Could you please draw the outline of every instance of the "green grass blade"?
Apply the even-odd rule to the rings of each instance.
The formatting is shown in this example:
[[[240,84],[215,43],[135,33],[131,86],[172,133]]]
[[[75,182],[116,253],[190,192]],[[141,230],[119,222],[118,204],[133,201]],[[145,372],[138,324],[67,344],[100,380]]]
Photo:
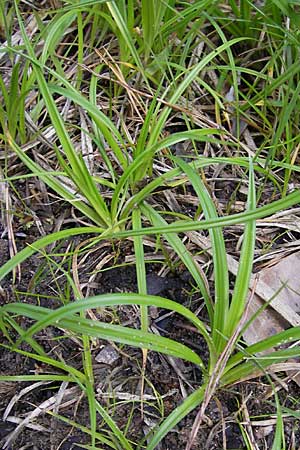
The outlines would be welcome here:
[[[151,125],[153,121],[153,116],[154,110],[157,105],[157,98],[159,93],[159,89],[157,89],[151,102],[146,115],[143,122],[141,130],[137,139],[136,147],[134,153],[134,159],[142,153],[144,152],[146,146],[147,138],[150,135]],[[154,119],[155,121],[155,116]]]
[[[45,374],[41,375],[39,374],[36,374],[32,375],[0,375],[0,381],[4,381],[11,382],[15,381],[18,382],[27,382],[48,381],[59,381],[74,382],[74,380],[72,377],[64,375],[59,375],[51,374],[47,375]]]
[[[212,228],[222,227],[245,223],[250,221],[254,221],[263,218],[290,207],[300,202],[300,191],[296,190],[296,191],[281,199],[264,206],[257,208],[252,211],[248,211],[212,220],[194,221],[180,220],[168,225],[145,228],[138,230],[123,231],[114,233],[114,238],[132,237],[136,235],[146,235],[174,233],[178,233],[196,230],[206,230]],[[109,237],[108,232],[104,236]]]
[[[69,11],[62,15],[55,15],[51,22],[47,26],[47,36],[44,42],[43,46],[43,50],[40,59],[41,63],[45,64],[47,60],[50,55],[54,54],[57,45],[63,37],[65,31],[72,23],[76,18],[76,12]]]
[[[54,418],[63,422],[67,424],[71,427],[73,427],[88,435],[91,435],[91,430],[87,427],[82,425],[75,421],[61,415],[53,412],[51,411],[47,411],[47,413],[54,417]],[[104,434],[108,434],[106,430],[103,430],[103,433],[99,432],[96,433],[96,439],[103,444],[107,444],[106,445],[114,450],[119,450],[120,448],[119,444],[117,443],[117,439],[112,436],[112,440],[110,440],[106,438],[106,437],[102,435]],[[82,444],[80,447],[89,449],[96,450],[97,447],[94,446],[93,449],[91,446]],[[77,442],[76,446],[80,445]],[[100,410],[98,414],[101,414]],[[124,449],[126,448],[124,444]],[[114,440],[114,443],[111,441]],[[129,446],[128,449],[130,449],[131,450]]]
[[[204,281],[192,256],[187,250],[185,245],[184,245],[179,237],[176,233],[167,233],[165,237],[176,253],[185,265],[194,279],[204,299],[210,317],[213,317],[212,302],[205,281]],[[143,212],[152,223],[156,226],[162,226],[168,223],[149,205],[144,204],[141,208]],[[208,333],[207,338],[208,340]]]
[[[32,353],[28,351],[24,351],[16,348],[3,345],[0,346],[9,349],[27,358],[31,358],[44,364],[57,368],[57,369],[67,373],[72,377],[72,381],[78,382],[79,384],[83,383],[85,379],[85,375],[83,373],[69,365],[61,361],[54,360],[54,359],[48,356],[39,355],[35,353]],[[22,377],[22,375],[19,376]]]
[[[120,204],[123,205],[124,200],[122,198],[123,191],[126,190],[125,186],[131,181],[134,176],[133,182],[139,181],[139,169],[148,165],[155,153],[165,148],[188,139],[193,139],[197,141],[210,141],[208,135],[215,133],[223,133],[216,129],[204,129],[202,130],[195,130],[178,133],[162,140],[149,148],[145,151],[139,153],[131,164],[128,166],[119,180],[113,195],[111,206],[112,216],[116,216],[121,207]],[[133,204],[130,200],[130,206],[126,208],[126,213],[121,216],[123,218],[125,214],[130,213],[132,209],[131,206]]]
[[[229,360],[228,364],[224,373],[221,380],[220,386],[226,386],[240,381],[249,378],[254,378],[260,375],[265,370],[272,365],[277,363],[281,363],[287,361],[291,358],[299,358],[300,354],[300,349],[296,347],[286,350],[279,350],[275,352],[271,352],[267,355],[261,356],[256,355],[252,356],[252,355],[247,356],[247,349],[244,353],[244,358],[245,362],[242,362],[229,370],[228,371],[228,366],[232,364],[232,360]]]
[[[284,436],[284,426],[281,407],[277,392],[276,391],[274,386],[273,386],[276,403],[276,425],[275,434],[271,450],[284,450],[286,449]]]
[[[55,172],[42,172],[38,164],[37,164],[24,152],[7,132],[7,140],[10,146],[22,161],[32,172],[32,176],[37,176],[41,179],[51,188],[63,199],[68,202],[77,209],[81,212],[87,217],[91,219],[95,224],[100,225],[106,225],[99,216],[96,211],[84,202],[76,197],[77,196],[64,187],[63,183],[56,179],[57,173]]]
[[[162,24],[165,12],[168,5],[168,2],[153,0],[142,0],[141,9],[141,20],[143,32],[143,39],[145,47],[144,53],[146,62],[151,53],[153,44]]]
[[[12,345],[12,340],[9,333],[8,332],[8,326],[15,330],[17,332],[20,337],[23,332],[23,328],[12,318],[5,314],[1,315],[0,313],[0,329],[3,334]],[[46,354],[42,346],[34,339],[30,337],[27,341],[27,343],[38,355],[42,356],[46,356]]]
[[[240,213],[212,220],[195,221],[177,221],[176,223],[154,227],[145,228],[138,230],[132,230],[120,232],[109,232],[97,227],[89,227],[75,228],[61,231],[39,239],[33,245],[22,250],[18,253],[0,268],[0,280],[18,265],[40,249],[57,240],[64,239],[72,236],[89,233],[102,234],[101,239],[106,239],[131,238],[135,236],[148,235],[154,235],[166,233],[177,233],[196,230],[204,230],[217,227],[229,226],[263,218],[290,207],[295,204],[300,203],[300,191],[297,190],[283,198],[263,207],[257,208],[253,211]]]
[[[62,318],[51,324],[53,326],[58,326],[63,329],[82,334],[86,336],[94,337],[104,339],[111,341],[159,352],[191,362],[201,367],[203,366],[202,359],[186,346],[166,338],[137,330],[116,325],[112,325],[88,319],[84,319],[70,315],[68,318]],[[44,329],[46,323],[50,322],[51,311],[46,309],[42,310],[38,307],[33,308],[32,305],[27,305],[23,308],[13,307],[13,311],[39,321],[28,330],[24,332],[20,339],[15,343],[20,346],[21,339],[26,341],[28,337],[36,329]]]
[[[154,430],[153,435],[148,444],[145,450],[154,450],[166,435],[170,431],[185,417],[198,406],[203,402],[206,385],[204,384],[191,394],[184,400],[182,404],[177,407],[162,423],[159,427]]]
[[[111,430],[113,434],[114,437],[118,439],[118,440],[122,446],[121,448],[125,450],[133,450],[133,448],[120,429],[114,421],[109,415],[106,411],[97,400],[95,400],[95,404],[96,408],[97,411],[104,420]]]
[[[16,303],[6,305],[2,307],[2,312],[10,312],[31,317],[38,322],[24,332],[20,339],[22,340],[27,339],[40,330],[44,329],[46,326],[59,324],[60,327],[91,336],[100,336],[117,342],[121,342],[143,348],[143,347],[164,353],[190,360],[204,368],[204,366],[199,356],[183,345],[166,338],[147,333],[141,331],[120,326],[103,323],[75,316],[73,314],[90,309],[111,306],[130,304],[145,305],[149,306],[153,305],[159,307],[175,311],[192,322],[197,328],[201,334],[207,334],[201,321],[191,312],[183,306],[173,301],[163,298],[155,296],[136,294],[108,294],[89,298],[74,302],[53,311],[33,305]]]
[[[96,105],[94,105],[68,83],[64,79],[60,80],[66,85],[66,88],[56,85],[50,84],[49,87],[50,92],[57,93],[67,98],[68,98],[88,112],[96,124],[106,140],[114,152],[117,158],[121,165],[125,169],[128,163],[126,158],[122,152],[120,148],[120,144],[125,148],[124,140],[110,119],[103,114]]]
[[[18,265],[35,253],[44,248],[48,245],[60,240],[67,239],[71,237],[76,236],[83,234],[100,234],[104,231],[103,228],[97,227],[80,227],[78,228],[73,228],[67,229],[45,236],[38,240],[33,244],[27,247],[20,251],[12,258],[0,267],[0,280],[2,279]]]
[[[251,220],[246,223],[238,271],[236,278],[236,280],[231,302],[225,334],[230,337],[233,333],[242,316],[245,311],[245,307],[248,294],[249,284],[252,271],[256,233],[256,225],[254,220]],[[252,166],[250,166],[249,189],[247,211],[251,213],[251,212],[255,211],[256,205],[255,183],[254,178],[254,172]]]
[[[254,355],[258,353],[273,349],[281,345],[290,344],[300,339],[300,327],[293,327],[289,329],[276,334],[256,343],[252,345],[247,347],[247,355]],[[230,358],[227,365],[228,369],[229,369],[244,360],[245,356],[245,352],[238,352]],[[273,356],[276,356],[275,352]],[[299,349],[296,350],[299,351]]]
[[[144,254],[143,241],[141,236],[134,236],[134,250],[136,262],[136,268],[138,288],[138,294],[147,294],[146,274]],[[141,327],[142,331],[147,332],[149,324],[148,313],[148,307],[143,305],[141,307]],[[132,215],[132,223],[133,229],[142,227],[141,219],[141,211],[138,209],[134,209]]]
[[[180,98],[183,93],[195,79],[198,75],[200,71],[204,69],[213,59],[231,46],[246,38],[235,38],[221,45],[217,48],[201,59],[201,61],[197,64],[189,71],[187,71],[187,74],[183,81],[176,87],[174,92],[168,101],[171,104],[176,104]],[[149,145],[152,145],[158,141],[163,128],[166,121],[171,111],[171,107],[165,107],[153,128],[149,141]],[[167,89],[166,93],[169,91]],[[174,81],[177,83],[177,80]]]
[[[89,408],[90,425],[91,433],[91,444],[94,448],[96,444],[97,417],[96,416],[97,409],[96,404],[95,394],[93,384],[88,373],[86,371],[85,391],[87,396]],[[91,353],[89,349],[88,351],[91,359]],[[89,341],[88,339],[85,340]]]
[[[227,322],[227,318],[229,306],[229,285],[228,274],[227,257],[222,228],[214,228],[209,230],[212,248],[214,272],[215,295],[212,328],[212,334],[217,353],[221,350],[224,345],[222,335]],[[188,177],[193,186],[198,197],[206,219],[210,220],[218,217],[217,211],[211,198],[206,188],[199,175],[189,165],[179,158],[174,158],[176,163]]]
[[[124,40],[124,42],[130,51],[136,65],[143,77],[147,85],[148,81],[144,71],[144,68],[139,55],[136,49],[131,35],[127,25],[115,1],[111,0],[107,5],[108,8]],[[123,61],[126,62],[128,61]]]
[[[15,1],[15,6],[19,24],[24,42],[28,53],[34,63],[33,67],[47,110],[62,146],[74,173],[73,181],[75,182],[79,190],[85,195],[103,222],[109,227],[111,226],[111,218],[106,205],[98,191],[96,186],[83,161],[77,154],[75,150],[62,118],[53,99],[39,64],[35,64],[36,60],[34,51],[26,33],[16,2]]]

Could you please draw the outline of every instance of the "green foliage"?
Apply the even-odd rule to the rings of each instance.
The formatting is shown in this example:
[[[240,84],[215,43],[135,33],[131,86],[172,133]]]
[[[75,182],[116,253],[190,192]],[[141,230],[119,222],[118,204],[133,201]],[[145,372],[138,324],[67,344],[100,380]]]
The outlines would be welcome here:
[[[75,299],[54,310],[21,302],[9,303],[0,308],[0,329],[8,341],[10,350],[60,370],[62,375],[36,375],[34,379],[75,382],[89,399],[90,429],[81,429],[91,437],[91,449],[102,443],[116,449],[134,449],[133,445],[106,410],[96,399],[91,354],[91,339],[98,338],[176,357],[199,366],[203,375],[203,384],[187,398],[147,436],[147,444],[138,443],[137,448],[154,449],[176,424],[211,395],[211,380],[215,381],[212,390],[250,378],[274,363],[299,355],[299,348],[275,350],[272,355],[256,356],[261,352],[300,339],[300,328],[294,328],[242,349],[240,342],[255,249],[256,221],[300,203],[300,191],[289,192],[291,177],[300,170],[295,162],[299,145],[299,33],[295,31],[299,21],[294,1],[267,0],[261,8],[246,0],[228,2],[227,9],[218,1],[197,0],[193,2],[149,0],[114,0],[110,1],[84,0],[79,2],[67,1],[56,11],[52,11],[47,27],[37,15],[35,33],[29,38],[19,2],[14,2],[16,15],[23,42],[17,46],[11,42],[11,12],[6,20],[2,4],[0,11],[0,24],[5,29],[8,45],[1,54],[7,52],[13,62],[9,84],[0,76],[0,118],[4,144],[19,158],[30,173],[21,177],[37,177],[58,197],[83,215],[85,224],[48,234],[20,251],[0,268],[0,280],[35,253],[47,250],[47,245],[79,236],[92,235],[88,245],[92,247],[104,241],[114,242],[133,240],[139,294],[107,294],[83,299],[70,273],[64,274]],[[145,235],[166,241],[180,262],[186,267],[203,299],[209,319],[209,326],[183,305],[165,298],[147,295],[144,241]],[[248,177],[248,198],[246,211],[220,217],[212,196],[203,178],[203,169],[221,165],[242,170],[244,178]],[[205,341],[209,352],[209,360],[206,365],[197,353],[184,344],[150,333],[148,310],[151,305],[173,311],[190,322]],[[47,171],[33,154],[24,150],[24,144],[31,143],[25,120],[26,101],[31,94],[37,100],[30,112],[30,120],[38,119],[42,110],[55,132],[55,140],[52,146],[55,170]],[[82,371],[50,357],[36,339],[36,334],[50,325],[76,335],[82,345],[83,359]],[[160,210],[153,201],[157,191],[177,187],[194,188],[204,219],[188,218],[179,212]],[[210,238],[215,286],[211,292],[191,253],[183,242],[182,234],[195,230],[207,230]],[[141,330],[89,319],[86,311],[122,305],[139,305]],[[224,227],[244,224],[238,272],[230,294]],[[216,126],[195,126],[189,93],[195,84],[209,95],[208,106],[215,105]],[[122,116],[116,120],[115,101],[138,93],[142,94],[132,111],[142,117],[137,136],[133,139]],[[75,144],[78,130],[95,146],[107,171],[104,175],[94,174]],[[190,140],[195,150],[199,144],[238,155],[208,157],[194,153],[190,162],[172,154],[172,146]],[[245,158],[239,132],[243,120],[261,131],[262,145]],[[85,114],[89,125],[88,129],[69,122],[58,107],[58,98],[62,98],[78,111]],[[270,182],[281,194],[277,200],[258,207],[261,192],[256,189],[256,179]],[[242,56],[246,48],[252,53],[259,42],[262,25],[267,36],[264,50],[268,56],[251,65]],[[184,119],[186,130],[168,133],[169,120],[178,109]],[[73,80],[57,50],[67,42],[70,48],[64,52],[64,58],[76,61],[76,75]],[[284,442],[281,410],[278,402],[278,418],[273,448],[281,448]],[[89,68],[87,81],[84,70],[94,47],[102,47],[103,58]],[[218,117],[224,114],[237,122],[236,136],[227,131]],[[117,43],[118,54],[113,58],[106,48],[107,35]],[[100,90],[109,98],[110,108],[101,110],[98,100]],[[32,381],[32,375],[2,376],[0,380]],[[18,316],[28,317],[33,325],[23,329],[18,323]],[[161,159],[169,167],[156,176],[155,163]],[[103,418],[108,431],[97,431],[97,413]],[[206,53],[195,59],[200,40],[207,44]],[[218,77],[218,84],[210,83],[208,75],[214,70]],[[227,82],[235,97],[229,101],[224,88]],[[63,272],[62,266],[47,256],[49,263]],[[201,30],[203,23],[212,37],[206,37]],[[24,342],[32,349],[25,352],[20,347]],[[15,177],[6,177],[4,181],[14,181]]]

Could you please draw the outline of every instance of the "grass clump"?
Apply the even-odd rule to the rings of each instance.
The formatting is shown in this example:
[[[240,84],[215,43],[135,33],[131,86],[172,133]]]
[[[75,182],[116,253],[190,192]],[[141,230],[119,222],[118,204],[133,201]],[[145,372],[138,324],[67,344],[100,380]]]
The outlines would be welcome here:
[[[10,68],[0,74],[0,92],[3,100],[0,109],[3,185],[6,189],[4,221],[10,243],[16,242],[13,227],[15,182],[37,181],[50,206],[54,201],[69,214],[49,232],[42,231],[42,236],[19,251],[12,245],[11,259],[0,267],[0,280],[37,252],[46,258],[52,279],[57,283],[59,306],[54,308],[38,302],[9,301],[1,307],[0,327],[6,339],[5,348],[55,369],[59,373],[2,375],[1,381],[38,381],[74,383],[86,397],[89,411],[89,427],[56,413],[50,413],[88,435],[90,440],[83,448],[98,448],[103,445],[116,449],[155,449],[175,426],[193,410],[200,407],[186,449],[191,448],[208,405],[216,391],[266,372],[271,365],[299,356],[299,348],[282,346],[300,340],[300,327],[294,327],[247,347],[242,342],[250,283],[257,240],[256,221],[292,207],[300,201],[297,179],[299,96],[298,42],[296,5],[274,2],[227,1],[95,1],[59,2],[51,10],[47,3],[35,8],[15,1],[0,7],[0,21],[5,37],[0,54]],[[148,350],[184,360],[197,366],[202,376],[200,385],[166,416],[160,406],[161,420],[137,443],[129,434],[130,423],[122,428],[97,398],[92,354],[94,342],[99,339],[113,342],[121,352],[129,346],[142,349],[142,386],[147,376]],[[147,240],[163,255],[171,269],[178,265],[190,274],[194,290],[201,296],[205,313],[201,318],[187,307],[164,297],[147,293]],[[119,292],[90,295],[89,281],[118,253],[117,247],[131,249],[136,270],[137,293]],[[149,308],[153,306],[176,313],[190,324],[209,350],[207,359],[187,345],[151,332]],[[80,345],[83,365],[79,368],[50,354],[37,336],[48,328],[60,330]],[[214,282],[208,281],[208,273],[200,268],[195,253],[189,249],[185,238],[201,231],[209,239]],[[235,281],[231,282],[227,260],[230,249],[226,240],[226,228],[242,225],[238,272]],[[133,327],[124,326],[118,315],[124,305],[138,305],[140,322]],[[226,199],[213,189],[214,180],[223,174],[233,177],[235,186]],[[279,413],[273,448],[280,448],[283,431],[282,417]],[[110,251],[98,265],[88,260],[109,245]],[[180,208],[179,199],[192,197],[195,208]],[[100,320],[105,311],[112,311],[113,321]],[[58,280],[61,276],[67,285],[63,296]],[[242,212],[234,210],[237,196],[242,204]],[[27,317],[26,327],[20,326],[19,317]],[[271,352],[257,358],[257,353],[275,350]],[[89,264],[89,273],[84,273],[84,264]],[[105,425],[98,429],[99,416]],[[6,441],[7,447],[17,433]],[[278,412],[282,408],[276,396]]]

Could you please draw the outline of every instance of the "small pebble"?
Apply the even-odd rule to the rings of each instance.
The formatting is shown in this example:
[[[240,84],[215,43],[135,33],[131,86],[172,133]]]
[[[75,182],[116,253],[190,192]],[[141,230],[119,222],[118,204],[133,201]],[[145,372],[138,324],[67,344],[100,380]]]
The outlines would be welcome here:
[[[112,346],[108,345],[101,350],[95,358],[95,359],[98,363],[102,363],[110,365],[114,364],[119,358],[120,355],[119,354]]]

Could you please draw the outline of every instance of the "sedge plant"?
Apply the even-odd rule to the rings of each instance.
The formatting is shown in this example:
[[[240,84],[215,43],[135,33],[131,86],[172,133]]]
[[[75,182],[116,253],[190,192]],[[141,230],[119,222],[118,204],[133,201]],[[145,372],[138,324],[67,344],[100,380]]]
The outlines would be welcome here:
[[[217,218],[213,204],[198,174],[192,166],[180,160],[176,160],[179,166],[190,177],[208,219],[201,222],[189,221],[193,229],[209,229],[213,249],[215,277],[215,291],[220,297],[207,307],[211,315],[211,332],[208,331],[204,323],[182,305],[164,298],[142,294],[114,294],[102,295],[72,302],[53,311],[47,308],[21,303],[13,303],[3,306],[1,312],[1,329],[9,337],[9,327],[13,327],[20,335],[13,348],[17,351],[61,369],[68,374],[68,379],[78,383],[91,396],[90,400],[93,404],[93,410],[98,411],[114,434],[116,425],[112,419],[107,417],[92,397],[91,373],[77,374],[66,365],[50,358],[33,336],[39,331],[50,325],[87,337],[98,337],[155,351],[178,357],[198,365],[203,373],[203,384],[166,418],[153,434],[146,448],[153,449],[174,426],[193,409],[207,402],[216,389],[248,378],[253,374],[257,375],[256,353],[268,350],[284,343],[296,341],[300,335],[300,327],[285,331],[233,354],[241,336],[242,329],[239,325],[246,305],[249,281],[252,265],[255,236],[255,221],[252,214],[260,210],[256,208],[253,170],[250,165],[248,211],[242,214],[241,223],[246,214],[247,219],[239,268],[233,293],[230,303],[228,291],[222,289],[228,282],[228,274],[222,230],[222,219]],[[84,312],[90,309],[121,304],[138,304],[143,308],[152,305],[175,311],[191,322],[206,341],[210,354],[209,365],[205,365],[199,356],[187,347],[171,340],[147,332],[90,320],[86,318]],[[138,216],[135,220],[137,229],[124,232],[131,236],[139,236],[164,231],[170,243],[179,256],[182,250],[178,244],[180,240],[177,233],[185,230],[185,224],[181,221],[173,226],[166,224],[162,218],[154,212],[153,217],[154,228],[141,228]],[[274,352],[259,358],[259,366],[264,370],[270,365],[298,355],[299,349],[293,348]],[[38,242],[36,247],[26,248],[0,270],[0,277],[19,262],[51,240],[50,236]],[[13,317],[17,315],[27,316],[36,322],[26,330],[20,328]],[[33,348],[33,354],[19,350],[21,342],[26,342]],[[123,446],[126,438],[119,429],[117,435]],[[152,208],[145,203],[143,209],[146,213]],[[228,216],[227,223],[235,219]],[[295,199],[299,200],[299,193],[296,193]],[[96,438],[97,434],[95,429],[92,435]],[[137,279],[143,279],[142,273]],[[124,448],[130,448],[128,442]],[[140,247],[137,240],[135,246]],[[171,231],[176,226],[176,232]],[[27,376],[21,378],[26,381]]]
[[[289,176],[300,171],[291,158],[280,160],[275,150],[267,157],[258,153],[253,157],[199,157],[188,163],[181,158],[172,156],[170,149],[175,144],[188,140],[219,146],[239,147],[239,143],[230,137],[223,127],[206,127],[164,135],[167,122],[174,107],[194,82],[207,86],[198,75],[215,66],[220,57],[223,63],[221,70],[224,77],[230,77],[235,92],[237,117],[248,114],[246,108],[257,110],[263,96],[254,85],[248,105],[238,106],[240,93],[237,74],[256,76],[256,84],[267,79],[267,74],[236,66],[232,48],[245,39],[239,36],[229,40],[212,17],[209,24],[219,33],[220,45],[214,47],[188,70],[177,64],[169,86],[162,92],[163,81],[157,82],[150,67],[151,55],[160,54],[174,24],[179,23],[178,33],[184,34],[184,25],[209,2],[196,2],[177,13],[173,2],[162,2],[152,28],[149,23],[149,14],[155,17],[154,2],[143,2],[139,17],[146,39],[143,44],[132,28],[136,25],[135,2],[89,1],[74,4],[70,2],[55,15],[47,28],[40,25],[40,33],[29,40],[16,0],[15,8],[23,40],[22,47],[9,46],[4,50],[21,58],[26,68],[23,72],[20,64],[15,65],[9,88],[0,82],[4,104],[0,111],[0,117],[5,143],[20,159],[30,172],[29,176],[38,177],[58,196],[82,214],[87,224],[51,233],[26,247],[0,268],[0,280],[36,252],[46,251],[48,245],[78,236],[94,235],[90,245],[105,241],[133,239],[139,293],[106,294],[83,299],[78,287],[70,275],[65,273],[76,299],[55,310],[21,302],[9,303],[1,307],[0,326],[11,350],[58,369],[60,375],[36,374],[34,380],[75,382],[89,399],[90,428],[84,431],[91,436],[91,449],[102,443],[116,449],[156,448],[170,430],[194,409],[200,407],[199,422],[213,393],[220,388],[257,375],[256,354],[299,339],[300,329],[296,327],[245,348],[240,345],[243,330],[247,325],[243,321],[252,269],[256,232],[255,221],[300,203],[299,190],[286,194]],[[155,351],[182,359],[198,366],[203,375],[202,385],[191,394],[147,436],[147,443],[133,444],[96,398],[90,344],[93,337],[141,348],[146,359],[147,351]],[[120,54],[127,66],[122,72],[122,88],[130,90],[123,81],[129,75],[128,66],[138,71],[150,90],[149,78],[158,86],[149,103],[139,101],[145,116],[136,141],[131,141],[125,131],[97,106],[99,78],[105,60],[92,71],[88,95],[80,92],[84,62],[83,31],[89,17],[96,17],[98,25],[103,19],[107,28],[115,32],[120,46]],[[187,308],[171,300],[147,294],[143,236],[163,237],[188,270],[204,301],[209,319],[209,327]],[[199,172],[205,168],[218,164],[241,167],[249,173],[247,210],[241,213],[220,217]],[[50,148],[56,156],[56,170],[46,170],[22,147],[25,142],[23,106],[30,91],[37,93],[38,101],[32,112],[33,116],[45,108],[56,137]],[[185,345],[149,332],[148,308],[154,305],[177,313],[192,324],[205,341],[209,352],[209,360],[206,364],[197,353]],[[183,217],[167,222],[164,212],[153,206],[151,199],[157,190],[191,184],[197,196],[204,220]],[[91,128],[78,127],[81,133],[96,147],[110,177],[93,174],[84,157],[72,143],[73,129],[62,116],[56,102],[58,95],[87,115]],[[83,362],[81,371],[48,355],[36,338],[36,334],[50,325],[81,337]],[[181,234],[194,230],[208,230],[212,249],[214,273],[213,296],[209,291],[192,255],[182,242]],[[87,310],[121,305],[136,305],[140,306],[141,328],[136,329],[88,319]],[[77,54],[79,70],[76,83],[70,82],[55,51],[61,39],[75,21],[78,29]],[[238,272],[231,296],[223,229],[234,224],[245,224]],[[255,174],[262,174],[278,183],[278,179],[270,172],[275,167],[286,171],[285,189],[280,199],[263,206],[257,207],[255,183]],[[266,370],[270,365],[299,355],[299,349],[276,350],[259,358],[259,370]],[[153,178],[153,160],[166,149],[172,168]],[[288,82],[288,98],[283,109],[288,120],[297,104],[298,88]],[[33,375],[1,376],[0,380],[31,381]],[[287,77],[286,72],[268,85],[269,92],[273,92]],[[24,330],[18,323],[17,316],[29,317],[35,323]],[[224,107],[221,93],[208,87],[219,109]],[[284,130],[280,126],[271,147],[276,150]],[[97,430],[97,415],[102,416],[108,430]],[[294,62],[288,72],[292,78],[299,73]],[[244,18],[248,17],[247,2],[241,2],[242,13]],[[164,20],[162,40],[156,40],[162,20]],[[32,350],[24,351],[21,346],[25,341]],[[37,46],[41,38],[45,41],[41,52]],[[90,33],[96,43],[96,32],[94,26]],[[18,115],[13,115],[14,105],[19,105]],[[17,85],[20,76],[22,81],[20,90]],[[167,62],[159,68],[172,66]],[[11,330],[18,336],[13,340]],[[12,181],[7,174],[5,182]]]

